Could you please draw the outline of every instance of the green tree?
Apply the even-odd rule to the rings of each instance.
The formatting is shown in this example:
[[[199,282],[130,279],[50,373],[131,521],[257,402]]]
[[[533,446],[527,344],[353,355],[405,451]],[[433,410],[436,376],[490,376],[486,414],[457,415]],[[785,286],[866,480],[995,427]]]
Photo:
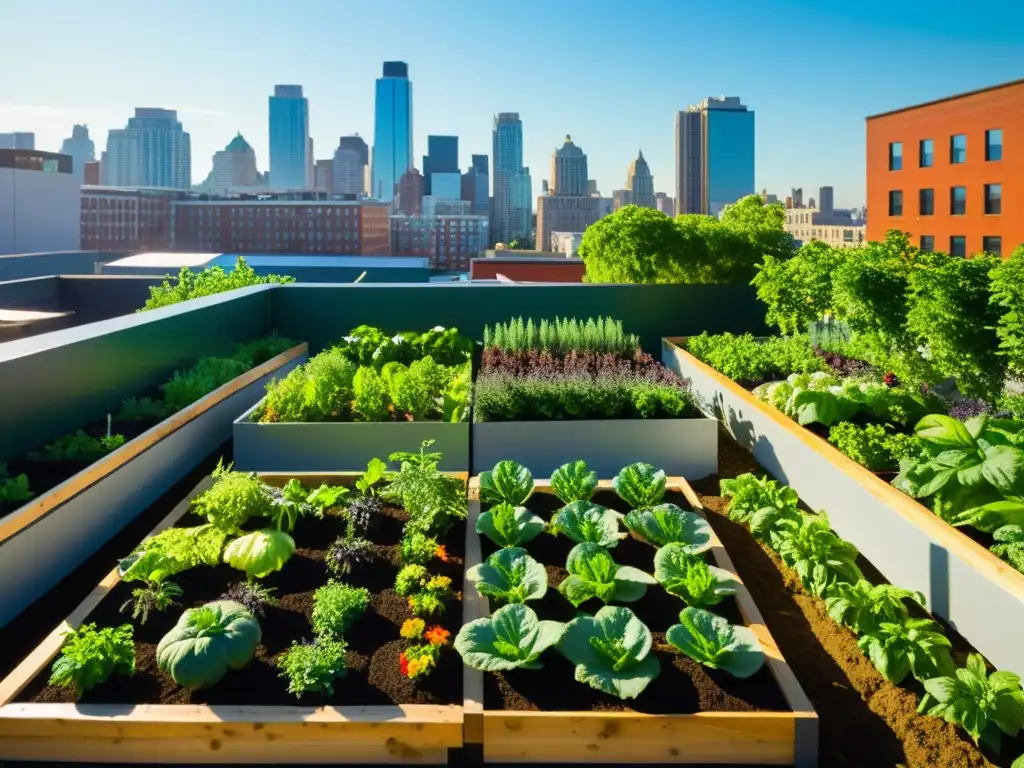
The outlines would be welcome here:
[[[680,266],[681,257],[685,254],[684,237],[671,219],[657,210],[629,205],[587,227],[578,250],[586,266],[584,281],[594,283],[665,283],[688,282]]]
[[[994,328],[999,340],[999,352],[1005,358],[1010,371],[1017,378],[1024,378],[1024,244],[1015,249],[1010,258],[998,264],[990,271],[991,287],[991,301],[999,310],[999,318]]]
[[[757,288],[758,298],[767,305],[766,322],[777,327],[785,334],[797,334],[805,332],[809,323],[819,320],[833,309],[833,295],[832,274],[844,260],[844,251],[819,241],[811,241],[800,248],[790,260],[766,253],[763,263],[757,266],[758,272],[751,283]]]
[[[295,278],[273,274],[261,277],[239,256],[232,272],[227,272],[220,266],[205,269],[200,272],[194,272],[187,267],[182,268],[176,280],[169,275],[165,276],[162,286],[150,287],[150,297],[139,311],[151,310],[181,302],[239,288],[272,283],[293,283]]]

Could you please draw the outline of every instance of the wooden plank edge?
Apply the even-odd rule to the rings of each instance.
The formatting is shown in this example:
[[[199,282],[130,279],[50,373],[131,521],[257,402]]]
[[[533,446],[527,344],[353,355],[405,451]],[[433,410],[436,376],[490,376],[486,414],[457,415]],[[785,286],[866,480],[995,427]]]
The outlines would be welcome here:
[[[0,519],[0,543],[14,536],[60,506],[117,471],[170,435],[187,425],[264,376],[269,374],[308,351],[308,344],[303,342],[235,378],[155,425],[124,445],[101,458],[41,496],[35,498]]]
[[[470,499],[467,508],[464,572],[462,603],[463,611],[463,627],[471,622],[489,615],[489,606],[484,596],[479,593],[475,582],[469,579],[468,572],[471,563],[475,565],[482,561],[482,552],[480,536],[476,531],[476,524],[480,514],[481,506],[479,499]],[[484,725],[484,673],[463,663],[463,688],[464,744],[482,744]]]
[[[901,517],[930,536],[939,544],[1020,600],[1024,600],[1024,576],[965,534],[942,520],[920,503],[880,479],[845,455],[825,440],[804,428],[768,404],[764,403],[730,379],[698,359],[676,343],[680,337],[667,337],[662,340],[685,357],[687,362],[715,381],[717,385],[739,398],[749,407],[758,411],[849,476],[871,494]]]
[[[0,705],[6,705],[57,655],[63,642],[63,636],[70,629],[78,629],[89,615],[121,580],[116,565],[63,622],[59,625],[4,679],[0,683]],[[174,525],[188,512],[193,498],[211,486],[213,482],[212,477],[206,477],[159,522],[144,539],[152,536]]]

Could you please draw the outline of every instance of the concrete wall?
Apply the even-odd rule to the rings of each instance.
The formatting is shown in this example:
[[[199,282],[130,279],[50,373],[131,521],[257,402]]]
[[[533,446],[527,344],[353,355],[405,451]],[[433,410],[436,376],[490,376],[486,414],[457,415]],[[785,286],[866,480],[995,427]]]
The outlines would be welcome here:
[[[13,254],[76,249],[80,247],[80,224],[81,218],[80,187],[74,174],[4,168],[0,168],[0,254]]]
[[[120,258],[124,254],[92,251],[71,250],[73,251],[54,251],[34,253],[21,253],[0,255],[0,282],[51,275],[88,275],[97,274],[97,264]],[[0,201],[0,209],[4,205]]]
[[[134,313],[141,308],[149,297],[149,287],[162,285],[163,277],[84,276],[61,276],[58,283],[59,291],[59,304],[62,310],[75,312],[76,325],[96,322]]]

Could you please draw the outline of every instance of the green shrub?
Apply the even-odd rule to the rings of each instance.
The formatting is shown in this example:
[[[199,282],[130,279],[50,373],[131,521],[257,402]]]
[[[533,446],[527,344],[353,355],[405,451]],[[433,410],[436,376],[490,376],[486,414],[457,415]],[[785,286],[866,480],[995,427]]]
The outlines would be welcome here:
[[[191,368],[175,372],[171,380],[160,386],[167,413],[173,414],[189,406],[211,392],[246,372],[251,366],[246,360],[233,358],[207,357],[201,359]]]
[[[995,328],[995,332],[999,341],[999,352],[1005,359],[1012,374],[1019,378],[1024,376],[1024,244],[1015,249],[1009,258],[996,266],[990,271],[992,304],[1001,311]]]
[[[366,610],[369,603],[369,593],[367,589],[354,587],[345,583],[332,580],[315,591],[311,622],[317,636],[340,637]]]
[[[284,379],[274,380],[267,386],[267,393],[262,414],[257,413],[261,422],[318,422],[347,420],[350,415],[356,365],[347,359],[339,350],[331,349],[320,353],[291,371]]]
[[[687,340],[686,348],[693,355],[724,375],[736,381],[753,382],[782,379],[793,373],[809,373],[828,370],[823,360],[816,355],[806,336],[756,338],[749,334],[739,336],[728,333],[713,335],[702,333]]]
[[[791,259],[781,259],[767,254],[752,282],[757,288],[757,297],[767,305],[766,322],[777,327],[785,334],[795,335],[805,333],[810,323],[819,320],[828,312],[832,312],[832,274],[843,261],[845,251],[818,241],[813,241],[801,247]]]
[[[892,432],[879,424],[870,424],[862,426],[848,422],[844,422],[831,427],[828,440],[848,457],[872,471],[896,470],[901,459],[909,456],[919,449],[918,440],[912,435]]]
[[[294,282],[294,278],[272,274],[265,277],[259,277],[251,267],[239,256],[232,272],[227,272],[221,267],[207,268],[200,272],[193,272],[187,267],[182,267],[176,280],[168,274],[160,287],[150,287],[150,297],[139,311],[151,310],[175,304],[184,301],[240,288],[265,284]]]

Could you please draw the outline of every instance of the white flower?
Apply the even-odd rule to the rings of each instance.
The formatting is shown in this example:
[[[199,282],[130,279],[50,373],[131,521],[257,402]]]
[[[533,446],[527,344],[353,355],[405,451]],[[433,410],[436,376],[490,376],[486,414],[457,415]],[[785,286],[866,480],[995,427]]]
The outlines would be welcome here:
[[[446,330],[445,327],[439,325],[432,328],[432,331],[437,332],[443,332]]]

